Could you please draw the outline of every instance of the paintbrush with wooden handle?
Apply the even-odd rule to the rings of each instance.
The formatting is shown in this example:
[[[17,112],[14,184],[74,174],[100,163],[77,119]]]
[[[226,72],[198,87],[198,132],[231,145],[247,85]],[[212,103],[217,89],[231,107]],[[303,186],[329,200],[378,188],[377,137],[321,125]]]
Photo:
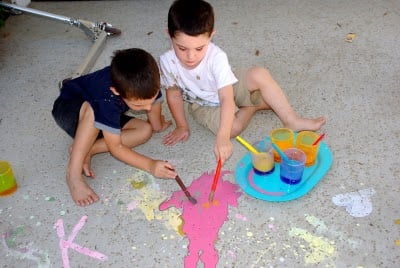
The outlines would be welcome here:
[[[178,184],[187,197],[189,201],[193,204],[196,204],[197,202],[197,200],[191,196],[189,192],[183,182],[179,176],[180,175],[176,175],[175,179]],[[176,170],[173,169],[169,169],[174,171]]]
[[[178,183],[182,190],[184,192],[188,199],[192,204],[196,204],[197,202],[197,200],[191,196],[189,192],[179,176],[177,175],[175,178],[176,182]]]

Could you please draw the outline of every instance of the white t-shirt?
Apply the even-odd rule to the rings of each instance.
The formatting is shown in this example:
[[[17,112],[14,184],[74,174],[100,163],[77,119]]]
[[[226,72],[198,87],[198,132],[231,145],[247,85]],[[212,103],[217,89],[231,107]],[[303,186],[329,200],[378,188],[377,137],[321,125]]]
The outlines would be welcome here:
[[[184,100],[193,103],[197,103],[203,106],[219,106],[218,90],[228,85],[234,84],[238,81],[231,69],[226,53],[213,43],[209,43],[208,49],[204,58],[196,68],[189,70],[183,67],[180,63],[173,49],[169,50],[160,57],[161,78],[161,87],[166,89],[171,87],[176,86],[182,90]]]

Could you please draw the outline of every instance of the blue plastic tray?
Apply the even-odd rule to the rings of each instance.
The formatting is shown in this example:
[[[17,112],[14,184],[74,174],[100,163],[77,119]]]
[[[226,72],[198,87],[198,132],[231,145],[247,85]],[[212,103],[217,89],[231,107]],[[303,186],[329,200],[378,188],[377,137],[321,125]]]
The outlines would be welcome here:
[[[235,170],[235,177],[237,182],[244,192],[251,196],[262,200],[278,202],[287,201],[299,198],[306,194],[320,181],[330,168],[333,160],[331,152],[325,143],[321,141],[317,157],[316,162],[313,166],[306,167],[303,174],[302,181],[298,184],[292,186],[281,181],[279,172],[280,168],[280,164],[275,162],[275,170],[270,174],[261,176],[254,173],[251,162],[251,156],[249,152],[239,161]],[[267,136],[266,140],[270,140]]]

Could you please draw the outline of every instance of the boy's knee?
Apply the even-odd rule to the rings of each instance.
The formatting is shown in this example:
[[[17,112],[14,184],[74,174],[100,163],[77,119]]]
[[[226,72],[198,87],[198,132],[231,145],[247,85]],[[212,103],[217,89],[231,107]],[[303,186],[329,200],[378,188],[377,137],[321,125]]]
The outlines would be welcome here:
[[[267,69],[263,67],[253,67],[247,72],[247,76],[248,88],[251,91],[261,89],[267,87],[271,84],[275,82],[274,81],[271,75]]]
[[[153,132],[152,126],[148,123],[147,122],[145,123],[140,125],[140,127],[136,128],[135,133],[136,131],[135,138],[138,142],[139,139],[141,142],[139,143],[144,143],[150,140],[152,136]]]
[[[241,122],[237,120],[235,120],[232,126],[231,134],[231,138],[233,138],[237,136],[238,135],[240,135],[244,127],[244,124]]]
[[[248,73],[249,78],[257,83],[261,83],[267,80],[273,79],[270,73],[266,68],[257,66],[250,69]]]
[[[144,135],[149,138],[151,137],[153,133],[153,129],[150,123],[146,122],[146,124],[144,124],[141,128],[143,132]]]

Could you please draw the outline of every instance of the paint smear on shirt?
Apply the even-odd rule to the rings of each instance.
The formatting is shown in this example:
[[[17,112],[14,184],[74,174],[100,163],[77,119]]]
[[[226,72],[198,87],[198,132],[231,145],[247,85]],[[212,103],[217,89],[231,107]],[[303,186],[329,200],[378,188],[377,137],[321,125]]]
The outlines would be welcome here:
[[[197,179],[193,181],[188,190],[197,201],[195,205],[190,202],[182,191],[177,191],[166,201],[160,205],[160,210],[166,210],[172,207],[182,209],[182,215],[184,223],[183,227],[183,231],[189,240],[188,253],[185,257],[184,262],[184,267],[196,267],[199,260],[204,263],[204,267],[216,267],[219,258],[218,253],[215,248],[215,243],[218,238],[218,233],[224,222],[228,220],[228,205],[237,207],[237,200],[241,194],[237,185],[219,178],[214,197],[214,201],[212,204],[208,203],[208,198],[213,180],[213,174],[205,173]],[[233,172],[225,171],[221,171],[221,178],[225,175]]]
[[[293,228],[289,231],[289,235],[293,237],[297,237],[302,239],[308,242],[310,248],[310,252],[307,252],[304,258],[305,264],[315,264],[333,256],[335,253],[334,241],[330,241],[325,238],[319,236],[315,236],[303,229],[299,228]]]

